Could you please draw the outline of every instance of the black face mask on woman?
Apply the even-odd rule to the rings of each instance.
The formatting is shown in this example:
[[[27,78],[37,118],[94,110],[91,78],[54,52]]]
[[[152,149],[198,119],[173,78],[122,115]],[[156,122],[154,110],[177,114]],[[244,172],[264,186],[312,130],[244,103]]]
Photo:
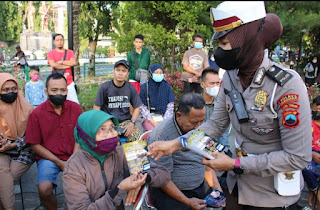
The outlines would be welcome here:
[[[249,40],[244,43],[241,47],[239,47],[229,50],[224,50],[220,47],[217,47],[217,48],[214,54],[214,57],[217,65],[222,68],[226,70],[231,70],[239,68],[240,64],[243,62],[244,58],[242,57],[238,59],[237,58],[237,57],[240,52],[241,48],[245,48],[243,53],[241,54],[245,55],[250,50],[253,45],[252,43],[254,42],[256,38],[260,31],[262,31],[265,22],[265,18],[264,18],[261,23],[258,30],[254,36]]]
[[[318,111],[312,111],[312,116],[313,120],[320,120],[320,112]]]
[[[4,102],[10,104],[14,102],[17,98],[17,93],[15,92],[10,92],[6,94],[0,94],[0,99]]]
[[[230,70],[237,69],[240,65],[242,63],[243,59],[237,59],[237,57],[241,49],[240,47],[229,50],[223,50],[221,47],[217,47],[216,51],[215,49],[214,57],[217,65],[222,68],[226,70]]]
[[[67,97],[67,95],[64,95],[58,94],[56,95],[48,95],[50,101],[54,104],[58,106],[63,105],[63,104],[65,101]]]

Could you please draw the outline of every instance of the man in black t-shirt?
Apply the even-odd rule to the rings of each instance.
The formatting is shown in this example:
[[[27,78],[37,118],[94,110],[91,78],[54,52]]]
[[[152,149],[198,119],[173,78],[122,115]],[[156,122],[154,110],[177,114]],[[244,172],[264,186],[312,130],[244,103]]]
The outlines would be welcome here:
[[[124,134],[125,137],[128,137],[128,141],[132,140],[129,135],[136,132],[140,132],[141,133],[135,124],[140,112],[140,108],[139,108],[142,103],[138,94],[134,86],[128,82],[126,80],[129,74],[129,63],[125,60],[119,60],[114,66],[114,79],[106,82],[100,85],[96,96],[93,108],[97,110],[101,110],[118,118],[121,128],[121,124],[125,127]],[[133,109],[132,115],[130,112],[130,104],[132,105]],[[137,135],[134,136],[137,137]]]

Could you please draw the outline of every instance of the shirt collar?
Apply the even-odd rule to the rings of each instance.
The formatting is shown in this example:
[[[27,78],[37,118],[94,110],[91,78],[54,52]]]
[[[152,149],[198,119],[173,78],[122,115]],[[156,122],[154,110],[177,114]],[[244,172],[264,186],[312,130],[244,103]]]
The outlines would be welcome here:
[[[49,99],[48,99],[43,103],[45,103],[45,107],[46,111],[52,112],[56,113],[54,109],[51,104]],[[65,111],[63,110],[67,110],[69,106],[67,104],[67,100],[63,103],[62,107],[61,114]]]
[[[205,102],[207,106],[208,105],[214,105],[214,103],[216,99],[216,96],[213,101],[211,102],[213,103],[209,103]],[[203,98],[203,91],[201,94]]]
[[[187,133],[185,132],[183,132],[178,124],[176,120],[176,116],[174,113],[173,117],[173,121],[177,131],[178,131],[179,135],[181,136]]]

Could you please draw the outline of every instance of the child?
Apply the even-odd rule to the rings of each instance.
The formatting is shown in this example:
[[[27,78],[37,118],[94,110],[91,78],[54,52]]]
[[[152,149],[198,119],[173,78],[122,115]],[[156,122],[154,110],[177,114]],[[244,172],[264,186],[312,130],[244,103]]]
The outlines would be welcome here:
[[[30,104],[33,105],[34,108],[41,104],[42,102],[46,101],[47,97],[45,94],[45,86],[43,82],[44,81],[39,80],[39,75],[40,75],[38,66],[30,66],[30,70],[29,75],[31,79],[26,83],[25,88],[25,97]]]
[[[310,206],[314,205],[315,197],[317,195],[317,199],[316,206],[319,206],[320,198],[320,193],[316,193],[318,192],[318,180],[320,176],[320,175],[317,171],[317,166],[320,166],[320,112],[320,96],[318,96],[313,100],[312,109],[312,134],[313,138],[312,145],[312,159],[305,169],[302,170],[302,172],[303,176],[308,188],[309,192],[309,204]]]

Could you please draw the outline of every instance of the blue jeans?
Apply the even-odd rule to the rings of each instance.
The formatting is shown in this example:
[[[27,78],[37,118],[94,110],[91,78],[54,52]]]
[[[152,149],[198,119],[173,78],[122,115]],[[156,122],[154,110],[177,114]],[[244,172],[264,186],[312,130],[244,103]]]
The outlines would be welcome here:
[[[312,159],[311,161],[302,171],[303,177],[306,183],[308,188],[312,191],[315,191],[318,187],[318,180],[320,176],[320,174],[316,171],[318,165],[320,165],[320,164],[316,164]],[[320,151],[313,150],[313,152],[315,152],[320,153]]]
[[[37,164],[38,171],[37,180],[37,185],[40,185],[38,184],[45,181],[49,181],[53,183],[55,188],[57,185],[57,177],[59,173],[61,170],[59,166],[58,166],[53,162],[49,160],[44,159],[40,159]]]

